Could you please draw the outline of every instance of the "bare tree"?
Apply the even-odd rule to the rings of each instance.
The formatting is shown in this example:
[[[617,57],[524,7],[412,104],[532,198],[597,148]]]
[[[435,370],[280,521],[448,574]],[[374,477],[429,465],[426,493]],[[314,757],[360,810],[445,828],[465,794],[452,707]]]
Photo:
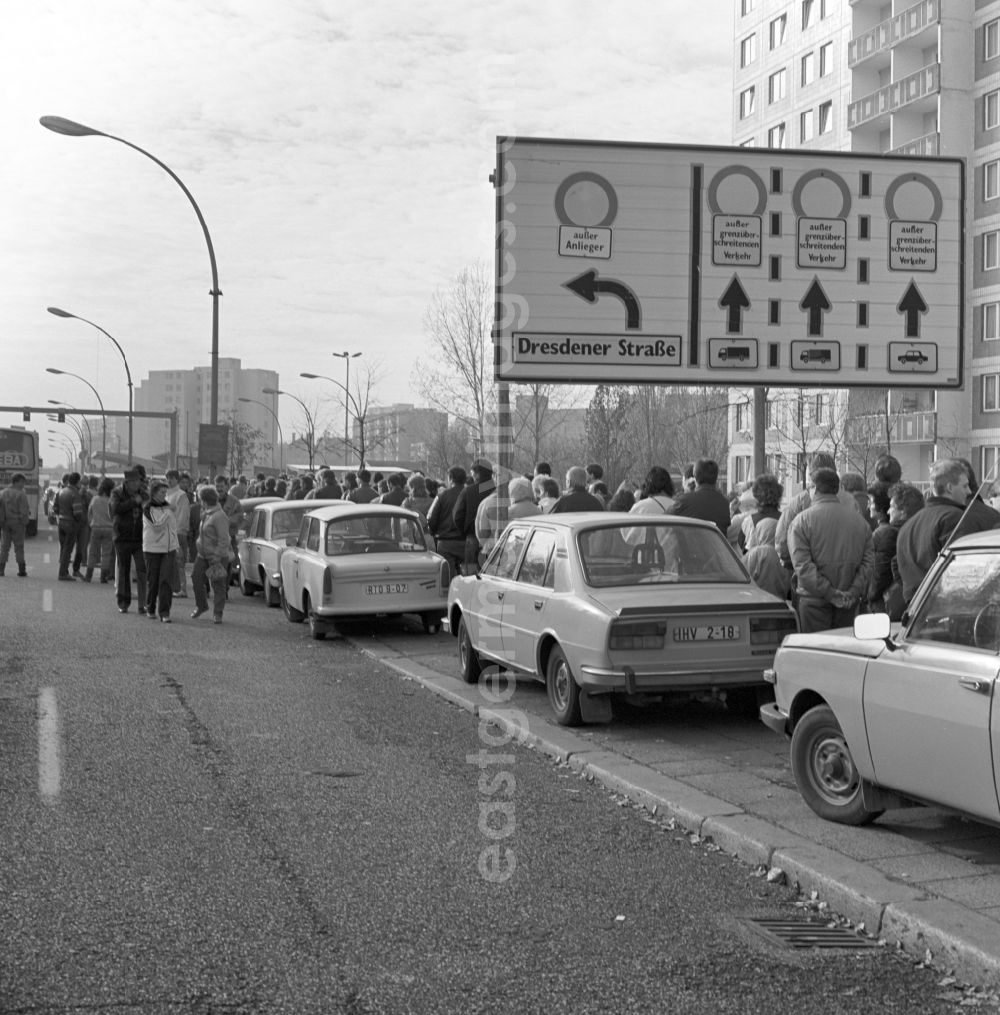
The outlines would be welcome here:
[[[515,388],[512,399],[513,471],[530,472],[537,461],[544,460],[551,462],[578,461],[586,452],[584,437],[584,412],[588,395],[581,387],[548,383],[534,383]]]
[[[228,414],[227,424],[229,428],[228,461],[228,468],[231,476],[238,476],[257,463],[258,458],[270,454],[271,444],[264,440],[264,432],[239,419],[235,410]]]
[[[633,408],[633,391],[627,386],[598,385],[587,409],[586,423],[587,455],[603,465],[608,488],[612,489],[635,468],[638,450],[634,434],[629,424]]]
[[[493,345],[491,335],[494,306],[493,280],[484,262],[478,261],[459,273],[448,288],[435,292],[424,318],[424,329],[430,340],[429,354],[417,362],[414,372],[415,386],[428,403],[458,418],[470,430],[477,451],[484,449],[488,416],[495,406],[496,394],[493,372]]]

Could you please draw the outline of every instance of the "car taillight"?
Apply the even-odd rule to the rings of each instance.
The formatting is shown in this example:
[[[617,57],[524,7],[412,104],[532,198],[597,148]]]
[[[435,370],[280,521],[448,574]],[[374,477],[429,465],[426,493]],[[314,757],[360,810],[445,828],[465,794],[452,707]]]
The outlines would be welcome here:
[[[442,597],[447,597],[451,579],[450,565],[447,560],[443,560],[439,572],[439,590]]]
[[[329,603],[333,602],[333,578],[332,571],[328,566],[324,571],[322,594],[324,603]]]
[[[778,617],[751,617],[749,622],[750,628],[750,645],[771,645],[778,646],[786,635],[797,632],[797,623],[791,615]]]
[[[662,621],[644,621],[638,622],[628,621],[613,624],[609,638],[609,650],[614,651],[619,650],[662,649],[665,643],[666,623]]]

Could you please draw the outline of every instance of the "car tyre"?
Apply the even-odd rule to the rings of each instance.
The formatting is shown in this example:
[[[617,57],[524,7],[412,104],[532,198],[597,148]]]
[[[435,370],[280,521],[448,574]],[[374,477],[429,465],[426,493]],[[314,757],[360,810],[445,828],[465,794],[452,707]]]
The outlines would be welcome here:
[[[559,646],[555,646],[550,653],[546,668],[546,688],[549,701],[559,725],[566,726],[576,726],[581,724],[580,695],[580,688],[573,675],[563,650]]]
[[[469,684],[477,683],[483,668],[481,658],[473,646],[464,617],[462,617],[459,622],[457,637],[459,658],[461,669],[461,674],[463,681]]]
[[[826,820],[849,825],[869,824],[883,812],[868,809],[865,805],[862,792],[862,778],[856,767],[848,745],[833,711],[825,704],[809,710],[794,727],[791,743],[791,766],[796,783],[805,801],[814,812]]]
[[[296,623],[301,623],[306,618],[304,613],[291,606],[287,599],[284,589],[282,588],[280,595],[280,601],[282,609],[289,622]]]
[[[281,597],[280,590],[272,585],[264,578],[264,593],[266,605],[273,608],[280,607],[281,603]]]
[[[328,632],[328,626],[323,620],[314,614],[310,614],[308,619],[310,636],[313,640],[324,640]]]
[[[257,591],[257,587],[252,583],[246,580],[241,573],[239,581],[240,589],[241,592],[244,597],[253,597]]]

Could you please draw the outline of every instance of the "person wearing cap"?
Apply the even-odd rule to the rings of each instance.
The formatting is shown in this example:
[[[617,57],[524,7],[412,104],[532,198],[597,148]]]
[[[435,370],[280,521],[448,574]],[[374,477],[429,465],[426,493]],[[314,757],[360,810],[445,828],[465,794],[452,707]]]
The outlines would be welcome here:
[[[475,529],[476,518],[479,506],[497,487],[493,477],[493,467],[491,462],[483,458],[476,458],[473,462],[471,468],[473,480],[461,493],[455,505],[453,517],[456,529],[465,541],[465,573],[474,573],[478,568],[478,560],[480,548]]]
[[[118,610],[122,614],[127,613],[131,603],[131,568],[134,561],[137,581],[138,613],[145,616],[147,596],[147,577],[142,547],[144,498],[141,491],[142,475],[137,469],[129,469],[124,473],[122,485],[112,491],[110,505],[116,561],[116,598]]]

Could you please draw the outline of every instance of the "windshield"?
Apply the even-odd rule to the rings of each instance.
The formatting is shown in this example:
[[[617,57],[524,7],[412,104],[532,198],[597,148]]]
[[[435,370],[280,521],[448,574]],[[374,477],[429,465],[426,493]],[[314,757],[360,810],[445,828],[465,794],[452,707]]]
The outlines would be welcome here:
[[[723,535],[716,529],[673,524],[666,520],[655,518],[646,523],[624,526],[610,526],[581,532],[578,537],[581,561],[587,584],[598,587],[624,586],[655,583],[734,583],[750,584],[750,578]]]
[[[275,511],[272,516],[272,539],[279,540],[298,534],[302,517],[306,511],[312,509],[305,506],[298,506]]]
[[[411,552],[426,552],[426,545],[422,529],[418,521],[405,515],[381,515],[355,516],[330,521],[326,528],[325,551],[328,556],[338,556],[361,553]]]

